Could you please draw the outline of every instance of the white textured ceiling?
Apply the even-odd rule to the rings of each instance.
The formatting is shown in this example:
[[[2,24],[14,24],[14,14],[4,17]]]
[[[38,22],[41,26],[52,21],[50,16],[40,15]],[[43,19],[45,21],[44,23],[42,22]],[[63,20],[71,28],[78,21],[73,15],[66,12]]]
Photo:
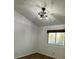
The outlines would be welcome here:
[[[54,25],[58,25],[66,23],[65,22],[65,0],[14,0],[14,6],[15,10],[31,21],[36,24],[40,26],[45,26]],[[42,11],[41,10],[41,6],[42,8],[44,5],[46,9],[49,17],[46,21],[45,19],[40,20],[40,18],[38,16],[38,12]]]

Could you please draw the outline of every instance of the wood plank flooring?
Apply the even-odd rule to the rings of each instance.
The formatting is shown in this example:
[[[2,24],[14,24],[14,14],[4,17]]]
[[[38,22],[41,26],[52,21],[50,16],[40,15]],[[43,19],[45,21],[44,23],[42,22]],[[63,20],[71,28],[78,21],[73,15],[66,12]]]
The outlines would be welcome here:
[[[52,58],[38,53],[34,53],[36,54],[31,54],[31,55],[19,58],[16,59],[54,59],[56,58]]]

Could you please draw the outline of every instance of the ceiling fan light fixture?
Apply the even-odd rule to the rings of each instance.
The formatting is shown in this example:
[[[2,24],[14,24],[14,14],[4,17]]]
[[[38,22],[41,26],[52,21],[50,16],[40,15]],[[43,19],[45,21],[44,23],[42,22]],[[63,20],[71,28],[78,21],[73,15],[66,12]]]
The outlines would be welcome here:
[[[41,19],[48,19],[47,12],[44,10],[47,10],[43,7],[41,12],[38,13],[38,15],[39,15]]]
[[[40,17],[40,20],[44,19]]]
[[[44,18],[47,19],[48,19],[48,17]]]

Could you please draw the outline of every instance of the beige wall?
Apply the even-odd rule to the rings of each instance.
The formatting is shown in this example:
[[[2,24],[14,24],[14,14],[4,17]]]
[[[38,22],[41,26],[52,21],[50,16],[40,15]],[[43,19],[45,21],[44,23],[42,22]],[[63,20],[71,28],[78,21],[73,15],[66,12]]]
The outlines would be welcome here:
[[[27,19],[23,16],[17,12],[15,10],[14,17],[14,51],[15,55],[14,53],[15,57],[16,58],[28,55],[36,52],[37,50],[37,44],[38,30],[37,32],[38,28],[38,27]]]
[[[39,27],[34,24],[27,19],[23,16],[17,12],[15,10],[15,14],[14,27],[14,33],[15,31],[14,36],[14,45],[15,43],[14,47],[15,46],[14,48],[15,52],[14,50],[15,54],[15,58],[24,56],[34,53],[38,52],[43,54],[48,55],[52,57],[56,57],[58,59],[65,59],[65,55],[64,57],[65,53],[64,50],[65,50],[64,46],[55,45],[51,45],[47,44],[47,30],[59,29],[63,29],[64,27],[64,25],[49,26]]]
[[[40,32],[39,37],[39,42],[38,40],[39,44],[39,48],[38,46],[39,50],[38,52],[44,54],[48,55],[52,57],[54,57],[58,59],[65,59],[65,46],[55,45],[51,45],[47,43],[47,30],[59,29],[63,29],[64,27],[64,25],[58,25],[54,26],[45,26],[40,28],[40,30],[39,34]]]

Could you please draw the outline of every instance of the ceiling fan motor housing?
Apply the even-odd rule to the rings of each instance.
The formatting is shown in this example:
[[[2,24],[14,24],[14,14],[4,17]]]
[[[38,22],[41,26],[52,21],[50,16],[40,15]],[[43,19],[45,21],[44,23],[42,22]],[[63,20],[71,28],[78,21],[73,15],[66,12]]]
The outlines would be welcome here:
[[[45,8],[43,6],[42,10],[45,11]]]

